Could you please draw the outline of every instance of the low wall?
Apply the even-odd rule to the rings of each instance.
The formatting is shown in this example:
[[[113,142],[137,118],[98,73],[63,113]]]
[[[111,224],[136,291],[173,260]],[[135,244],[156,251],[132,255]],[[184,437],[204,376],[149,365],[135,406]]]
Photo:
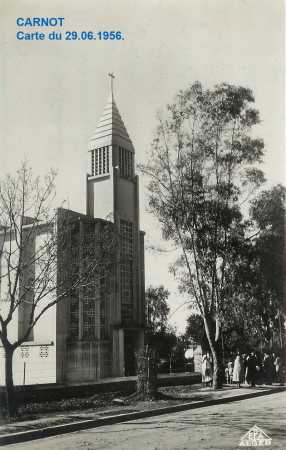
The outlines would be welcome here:
[[[17,396],[20,403],[27,402],[41,402],[65,399],[75,397],[87,397],[95,394],[117,392],[131,393],[135,391],[137,378],[135,376],[113,379],[111,378],[92,383],[84,384],[58,385],[59,384],[20,386],[16,386]],[[197,373],[184,373],[182,374],[158,375],[158,386],[190,385],[201,382],[201,374]],[[5,391],[2,386],[0,389],[0,404],[4,399]]]

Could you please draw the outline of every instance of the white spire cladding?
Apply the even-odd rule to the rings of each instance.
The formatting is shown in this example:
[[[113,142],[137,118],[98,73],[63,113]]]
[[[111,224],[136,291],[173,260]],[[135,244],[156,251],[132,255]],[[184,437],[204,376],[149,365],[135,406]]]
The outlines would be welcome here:
[[[110,75],[111,85],[110,94],[102,115],[92,136],[90,140],[89,147],[90,150],[104,146],[109,145],[118,145],[122,146],[134,151],[132,143],[118,109],[114,99],[113,90],[113,86],[114,74],[110,72],[109,77]]]

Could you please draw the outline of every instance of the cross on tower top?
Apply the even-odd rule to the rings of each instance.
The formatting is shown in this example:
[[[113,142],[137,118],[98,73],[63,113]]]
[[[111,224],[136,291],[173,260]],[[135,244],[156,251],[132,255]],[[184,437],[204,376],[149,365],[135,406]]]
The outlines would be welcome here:
[[[110,77],[111,89],[111,93],[113,97],[113,81],[115,77],[114,73],[113,72],[109,72],[111,73],[108,73],[108,76]]]

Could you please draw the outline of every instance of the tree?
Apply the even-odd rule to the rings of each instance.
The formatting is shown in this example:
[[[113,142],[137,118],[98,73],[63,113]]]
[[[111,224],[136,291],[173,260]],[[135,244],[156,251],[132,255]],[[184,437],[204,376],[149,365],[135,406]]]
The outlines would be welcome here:
[[[260,351],[263,349],[275,351],[280,351],[284,355],[285,339],[285,331],[283,320],[285,313],[285,305],[283,280],[285,280],[285,212],[286,188],[280,184],[268,190],[264,190],[250,203],[250,217],[255,235],[253,239],[245,242],[244,249],[240,256],[239,269],[232,284],[233,300],[225,305],[223,327],[223,339],[225,354],[235,352],[237,348],[244,352],[252,350]],[[199,315],[193,313],[187,320],[186,336],[190,337],[200,344],[204,339],[203,318]]]
[[[243,217],[243,207],[264,181],[263,172],[256,167],[262,160],[263,152],[263,140],[252,137],[251,130],[259,121],[258,111],[253,108],[254,98],[251,90],[224,83],[216,86],[212,89],[205,89],[198,81],[184,91],[180,91],[173,104],[168,105],[165,116],[159,117],[159,123],[152,146],[149,162],[141,166],[142,172],[148,176],[150,180],[148,188],[150,209],[160,222],[164,238],[175,243],[180,256],[172,268],[179,280],[181,289],[190,295],[203,318],[205,329],[212,355],[214,367],[213,387],[218,388],[222,385],[223,375],[221,335],[224,307],[233,298],[232,283],[237,267],[240,253],[245,241],[252,238],[248,233],[248,223]]]
[[[259,281],[255,286],[255,297],[260,300],[261,306],[261,316],[264,330],[266,330],[268,339],[268,345],[273,345],[275,339],[274,334],[276,333],[281,350],[285,347],[285,330],[281,320],[286,317],[285,294],[285,233],[286,211],[286,188],[280,184],[267,191],[263,191],[252,203],[251,208],[251,216],[260,232],[255,240],[256,272],[259,276]]]
[[[146,319],[147,325],[145,334],[146,342],[155,352],[160,359],[169,359],[177,340],[175,332],[168,323],[168,317],[170,310],[167,302],[170,292],[161,285],[157,287],[149,286],[145,291]]]
[[[283,324],[283,319],[285,312],[284,284],[285,280],[285,237],[286,189],[280,184],[270,189],[262,191],[251,203],[250,214],[254,230],[256,231],[254,239],[250,242],[241,264],[235,284],[241,292],[237,299],[237,303],[240,307],[240,314],[237,314],[243,329],[243,333],[259,348],[274,348],[282,350],[285,345],[285,330]]]
[[[53,213],[52,205],[55,195],[55,173],[51,172],[43,178],[35,177],[27,164],[23,164],[15,176],[6,176],[0,183],[0,310],[0,339],[5,352],[5,372],[7,411],[9,418],[17,413],[17,404],[13,380],[13,356],[16,349],[23,343],[30,340],[34,328],[46,312],[60,302],[79,292],[79,289],[90,289],[94,292],[103,276],[107,266],[111,272],[116,239],[112,225],[107,222],[102,224],[97,241],[82,240],[79,228],[79,214],[60,209]],[[17,320],[18,324],[16,338],[11,331]]]
[[[184,335],[187,340],[191,339],[195,344],[201,345],[203,353],[204,352],[209,351],[209,345],[204,326],[204,322],[202,316],[198,314],[192,313],[187,319],[187,324],[185,332],[185,335]]]
[[[158,287],[149,286],[146,290],[145,294],[146,314],[146,318],[148,330],[153,333],[162,332],[166,330],[167,326],[168,316],[170,309],[167,303],[167,300],[169,296],[169,292],[162,285]]]

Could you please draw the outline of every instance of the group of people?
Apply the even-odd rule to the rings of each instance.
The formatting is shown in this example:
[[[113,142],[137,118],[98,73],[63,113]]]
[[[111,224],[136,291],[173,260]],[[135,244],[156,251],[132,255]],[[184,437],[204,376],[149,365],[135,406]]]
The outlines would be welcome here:
[[[271,385],[274,382],[281,383],[281,374],[282,370],[280,357],[274,354],[264,353],[263,357],[259,357],[259,355],[252,352],[248,355],[245,354],[241,355],[238,351],[233,363],[230,358],[225,368],[225,378],[227,383],[230,384],[235,383],[239,388],[242,382],[252,387],[259,383]]]
[[[229,359],[225,368],[225,382],[228,384],[235,384],[239,388],[243,383],[253,387],[257,384],[262,384],[282,383],[282,362],[280,357],[275,354],[270,355],[270,353],[265,352],[263,356],[261,356],[252,352],[247,355],[237,352],[234,358]],[[213,376],[213,368],[212,359],[209,353],[207,353],[202,356],[202,386],[206,387],[211,385]]]

